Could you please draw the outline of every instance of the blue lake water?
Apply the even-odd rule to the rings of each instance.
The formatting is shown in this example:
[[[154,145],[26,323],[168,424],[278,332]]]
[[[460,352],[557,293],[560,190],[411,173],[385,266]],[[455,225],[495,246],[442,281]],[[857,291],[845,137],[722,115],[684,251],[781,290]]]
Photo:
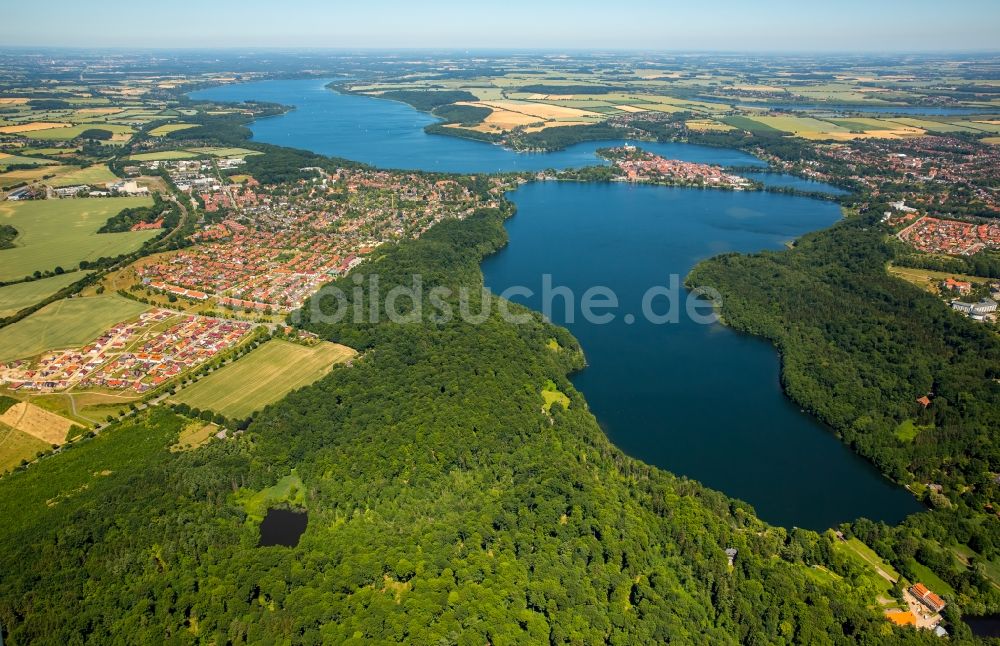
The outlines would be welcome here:
[[[779,385],[779,359],[770,343],[734,332],[720,325],[701,325],[682,314],[677,323],[655,324],[640,315],[643,295],[653,285],[668,286],[671,274],[681,281],[697,261],[721,252],[780,249],[784,242],[810,230],[824,228],[840,217],[838,206],[804,198],[762,193],[736,193],[629,185],[540,183],[525,186],[512,195],[519,213],[507,223],[511,244],[482,264],[487,284],[496,294],[518,284],[534,290],[534,297],[514,299],[543,312],[541,275],[552,274],[552,285],[569,287],[578,297],[595,284],[611,288],[619,299],[619,315],[605,326],[581,320],[579,308],[569,323],[562,300],[553,300],[552,319],[569,327],[585,349],[589,367],[572,379],[613,442],[631,455],[751,502],[763,519],[779,524],[821,529],[861,516],[896,522],[920,507],[913,498],[881,475],[784,396]],[[662,314],[667,308],[666,296],[653,308]],[[627,313],[636,316],[632,325],[625,320]]]
[[[811,191],[835,195],[845,195],[849,192],[839,188],[822,182],[802,178],[791,174],[762,172],[739,172],[743,176],[761,182],[767,186],[774,187],[785,187],[805,191]]]
[[[779,362],[775,350],[767,343],[716,325],[697,325],[682,315],[678,324],[656,325],[640,317],[631,325],[624,321],[624,313],[638,313],[643,292],[655,285],[667,285],[671,274],[681,280],[697,261],[720,252],[776,249],[803,233],[829,226],[840,216],[836,204],[785,195],[640,186],[552,182],[527,185],[511,195],[520,210],[509,222],[510,245],[482,263],[486,283],[497,292],[518,284],[540,293],[543,274],[552,274],[554,285],[570,287],[578,296],[596,284],[612,288],[620,300],[620,315],[608,326],[567,319],[557,307],[552,319],[568,326],[581,342],[590,366],[573,379],[611,439],[630,455],[698,480],[754,504],[762,518],[774,523],[821,529],[861,516],[893,522],[921,508],[909,494],[889,482],[783,395],[778,380]],[[423,128],[434,119],[401,103],[335,93],[315,79],[233,85],[196,92],[191,97],[222,101],[259,100],[297,106],[294,111],[252,124],[255,139],[392,168],[461,172],[532,170],[590,165],[598,161],[593,151],[609,142],[587,142],[556,153],[522,154],[484,143],[424,133]],[[763,163],[743,152],[681,144],[640,144],[647,149],[675,159],[740,166]],[[538,296],[521,301],[542,310]]]
[[[449,172],[469,172],[531,171],[579,167],[605,163],[594,154],[598,148],[627,143],[622,140],[580,143],[553,153],[520,153],[482,142],[425,133],[423,128],[440,120],[401,103],[363,96],[337,93],[325,87],[328,81],[311,79],[255,82],[216,87],[191,93],[191,98],[221,101],[259,100],[296,106],[295,110],[280,116],[260,120],[250,126],[257,140],[351,159],[384,168]],[[663,156],[686,161],[730,166],[767,165],[762,161],[741,151],[682,144],[641,142],[642,147]]]

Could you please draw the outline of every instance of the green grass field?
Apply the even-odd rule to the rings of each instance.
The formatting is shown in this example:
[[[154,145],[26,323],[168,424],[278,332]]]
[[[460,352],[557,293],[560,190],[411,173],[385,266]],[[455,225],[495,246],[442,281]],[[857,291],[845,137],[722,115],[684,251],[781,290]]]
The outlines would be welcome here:
[[[202,147],[198,148],[190,148],[186,150],[200,154],[205,154],[217,157],[240,157],[248,155],[257,155],[262,153],[244,148],[232,147]]]
[[[192,153],[180,150],[170,150],[168,151],[163,151],[134,154],[129,157],[130,160],[137,161],[162,161],[184,159],[192,159],[198,156],[196,153]]]
[[[156,137],[163,136],[172,132],[183,130],[196,127],[196,124],[178,123],[168,124],[156,127],[149,131],[149,135]]]
[[[13,429],[0,423],[0,474],[16,468],[22,460],[32,460],[38,452],[48,450],[52,448],[49,444],[24,432]]]
[[[79,185],[85,184],[88,185],[103,185],[108,182],[117,181],[119,178],[112,173],[106,166],[99,164],[91,166],[77,169],[61,175],[47,183],[55,187]]]
[[[103,331],[114,324],[135,317],[149,306],[115,295],[102,295],[92,297],[64,299],[50,304],[29,316],[13,324],[0,329],[0,362],[34,356],[49,350],[83,345],[99,336]]]
[[[49,278],[11,285],[0,288],[0,317],[9,316],[48,297],[69,285],[85,277],[89,272],[83,272],[77,271],[55,276]]]
[[[232,419],[241,419],[280,399],[290,391],[311,384],[324,376],[332,365],[346,361],[357,354],[351,348],[331,343],[324,343],[308,347],[281,340],[271,340],[249,354],[181,391],[174,399],[196,408],[212,410]]]
[[[64,141],[73,139],[77,137],[86,130],[94,129],[98,129],[110,131],[114,134],[119,136],[132,134],[134,131],[130,126],[111,124],[102,124],[84,123],[68,127],[34,131],[29,133],[31,138],[40,140],[53,141]]]
[[[926,566],[914,560],[908,564],[918,578],[918,582],[924,583],[930,590],[940,595],[948,595],[953,598],[955,594],[955,590],[947,583],[935,574]]]
[[[0,170],[6,170],[8,167],[16,165],[26,165],[39,166],[55,164],[56,162],[49,160],[4,153],[0,153]]]
[[[60,266],[67,270],[77,267],[81,260],[93,260],[105,256],[115,256],[135,250],[146,240],[156,235],[158,231],[129,232],[98,234],[97,230],[111,217],[125,208],[152,205],[151,198],[114,198],[43,200],[20,202],[0,202],[0,224],[12,224],[19,232],[14,248],[0,250],[0,281],[21,278],[37,270],[48,271]]]

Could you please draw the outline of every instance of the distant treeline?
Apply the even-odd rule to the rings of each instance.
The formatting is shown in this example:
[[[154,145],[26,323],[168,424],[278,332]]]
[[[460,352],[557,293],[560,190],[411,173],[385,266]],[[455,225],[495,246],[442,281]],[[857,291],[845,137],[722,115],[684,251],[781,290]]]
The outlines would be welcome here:
[[[390,90],[379,96],[382,98],[404,102],[421,111],[430,112],[436,108],[458,102],[474,102],[479,99],[468,91],[460,90]]]
[[[598,95],[621,91],[621,88],[603,85],[562,85],[534,84],[517,88],[515,92],[539,94],[570,95]]]
[[[17,229],[11,225],[7,224],[0,225],[0,249],[6,249],[14,247],[14,241],[18,234]]]
[[[163,218],[163,229],[171,229],[176,227],[180,219],[180,211],[176,204],[163,200],[159,194],[154,194],[154,204],[150,206],[126,208],[110,218],[98,231],[98,233],[109,233],[129,231],[133,226],[142,223],[149,224]]]

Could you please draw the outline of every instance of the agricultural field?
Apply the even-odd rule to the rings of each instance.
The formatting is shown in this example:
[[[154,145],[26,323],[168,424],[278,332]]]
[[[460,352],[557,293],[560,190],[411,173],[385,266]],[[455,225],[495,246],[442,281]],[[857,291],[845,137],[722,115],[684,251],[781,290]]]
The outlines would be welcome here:
[[[70,420],[55,414],[29,402],[17,402],[0,415],[0,424],[29,435],[51,446],[63,444],[67,440],[67,435],[74,423]]]
[[[747,117],[768,127],[807,139],[816,140],[846,140],[865,137],[898,138],[917,136],[924,134],[923,130],[915,127],[876,119],[858,118],[827,121],[811,117],[784,115],[764,115]]]
[[[103,295],[90,297],[64,299],[50,304],[20,321],[0,329],[0,362],[35,356],[49,350],[83,345],[99,336],[104,330],[116,323],[130,319],[149,308],[145,305],[116,295]]]
[[[0,170],[13,166],[33,165],[35,166],[55,164],[56,162],[52,160],[36,158],[0,152]]]
[[[326,374],[333,365],[346,362],[357,354],[353,349],[337,344],[325,342],[309,347],[281,340],[271,340],[237,361],[215,372],[179,392],[174,400],[192,407],[215,412],[231,419],[241,419],[284,397],[287,393],[315,382]]]
[[[0,474],[10,471],[19,466],[22,460],[29,461],[35,458],[39,452],[43,452],[52,448],[51,444],[45,442],[24,432],[16,430],[0,422]]]
[[[4,189],[21,184],[38,182],[51,177],[56,177],[61,173],[68,171],[71,167],[63,166],[46,166],[48,165],[27,169],[21,169],[8,171],[0,174],[0,189]]]
[[[71,124],[55,122],[33,121],[34,122],[12,124],[0,126],[0,134],[15,134],[32,133],[32,136],[36,136],[37,132],[53,129],[69,128]]]
[[[50,185],[57,187],[79,185],[103,185],[109,182],[113,182],[119,179],[104,164],[98,164],[88,167],[77,169],[61,175],[49,182]]]
[[[135,250],[146,240],[157,235],[158,231],[146,231],[97,234],[109,218],[125,208],[152,205],[152,198],[110,198],[47,200],[20,202],[0,202],[0,223],[14,226],[19,233],[14,248],[0,250],[0,280],[19,279],[36,271],[49,271],[60,265],[65,270],[73,269],[83,260],[92,260],[107,256],[112,257]]]
[[[75,282],[81,280],[91,272],[77,271],[62,274],[43,279],[9,285],[0,288],[0,318],[6,317],[43,300]]]
[[[168,151],[162,151],[133,154],[128,158],[133,161],[163,161],[183,159],[192,159],[198,156],[198,154],[180,150],[170,150]]]
[[[196,124],[178,123],[173,123],[171,124],[161,125],[149,131],[148,135],[155,137],[161,137],[173,132],[179,131],[196,127]]]
[[[135,132],[130,126],[111,124],[100,124],[84,123],[65,127],[61,127],[45,129],[31,132],[31,137],[35,139],[54,141],[65,141],[73,139],[81,135],[84,131],[97,128],[103,130],[111,131],[114,135],[111,141],[126,141]]]

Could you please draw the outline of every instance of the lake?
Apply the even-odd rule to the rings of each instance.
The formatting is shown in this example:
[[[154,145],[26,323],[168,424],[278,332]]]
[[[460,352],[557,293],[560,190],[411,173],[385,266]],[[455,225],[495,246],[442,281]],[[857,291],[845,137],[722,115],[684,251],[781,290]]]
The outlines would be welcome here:
[[[271,508],[267,512],[260,526],[260,539],[258,546],[277,546],[296,547],[307,526],[308,518],[307,513],[280,508]]]
[[[608,325],[588,323],[576,312],[574,321],[567,322],[562,300],[554,302],[553,321],[567,326],[584,346],[589,366],[573,379],[611,440],[628,454],[751,502],[763,519],[776,524],[823,529],[861,515],[894,523],[920,508],[912,496],[887,480],[783,395],[779,382],[779,359],[770,343],[731,331],[720,325],[702,325],[681,314],[678,323],[653,324],[640,315],[643,295],[652,285],[668,285],[669,275],[681,281],[697,261],[722,252],[773,249],[807,231],[827,227],[840,217],[838,206],[804,198],[764,193],[738,193],[616,184],[558,184],[553,182],[527,185],[511,195],[519,211],[508,223],[510,245],[482,263],[487,285],[496,293],[518,284],[534,290],[536,297],[514,299],[542,311],[541,275],[551,273],[553,286],[567,286],[578,296],[595,284],[610,287],[618,297],[622,315]],[[624,321],[625,313],[634,313],[634,324]],[[665,299],[657,311],[666,310]]]
[[[590,365],[573,379],[612,441],[631,456],[692,478],[753,504],[762,518],[776,524],[822,529],[862,516],[893,523],[922,508],[905,490],[892,484],[783,395],[778,379],[779,359],[771,344],[716,325],[697,325],[683,317],[678,324],[654,325],[641,318],[630,326],[621,317],[607,326],[555,317],[580,339]],[[721,252],[775,249],[806,232],[830,226],[840,215],[836,204],[786,195],[624,185],[553,183],[529,184],[510,195],[520,210],[509,222],[510,245],[482,263],[487,284],[497,292],[515,284],[539,291],[543,273],[580,294],[595,284],[614,288],[624,311],[635,311],[645,289],[665,282],[672,273],[681,279],[697,261]],[[424,133],[423,127],[435,119],[401,103],[336,93],[314,79],[232,85],[195,92],[191,97],[222,101],[261,100],[296,106],[296,110],[252,124],[255,140],[296,147],[385,167],[460,172],[535,170],[597,164],[594,150],[610,142],[588,142],[554,153],[522,154],[484,143]],[[764,165],[760,160],[739,151],[680,144],[643,144],[639,145],[674,159],[734,166]],[[540,309],[537,299],[521,301]]]

